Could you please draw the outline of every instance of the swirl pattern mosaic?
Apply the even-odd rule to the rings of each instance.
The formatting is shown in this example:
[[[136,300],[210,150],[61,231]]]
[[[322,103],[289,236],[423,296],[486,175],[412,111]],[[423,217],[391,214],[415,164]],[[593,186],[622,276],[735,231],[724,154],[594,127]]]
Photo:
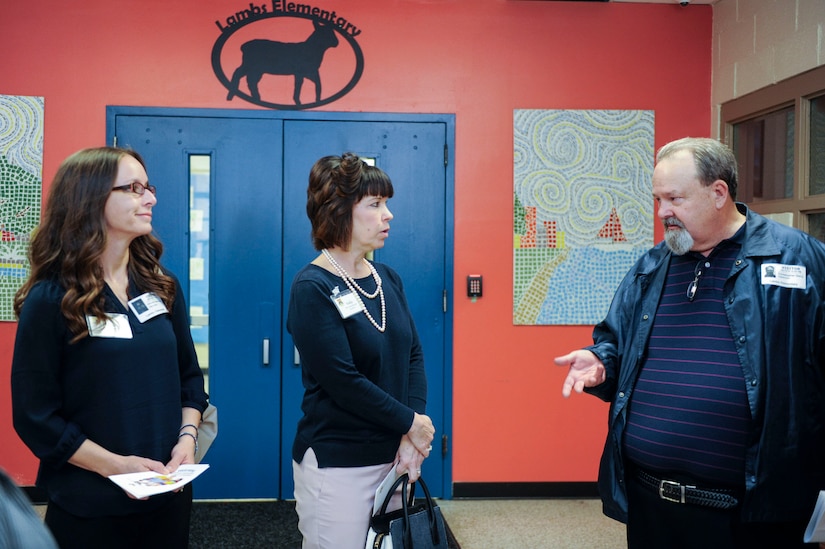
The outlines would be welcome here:
[[[652,175],[654,155],[654,111],[610,110],[514,110],[514,257],[513,324],[518,325],[594,325],[604,318],[614,293],[624,275],[642,253],[653,245],[653,222]]]
[[[30,269],[27,255],[30,238],[40,219],[42,190],[42,168],[44,113],[44,98],[37,97],[0,95],[0,321],[15,321],[12,307],[14,294],[29,275]]]

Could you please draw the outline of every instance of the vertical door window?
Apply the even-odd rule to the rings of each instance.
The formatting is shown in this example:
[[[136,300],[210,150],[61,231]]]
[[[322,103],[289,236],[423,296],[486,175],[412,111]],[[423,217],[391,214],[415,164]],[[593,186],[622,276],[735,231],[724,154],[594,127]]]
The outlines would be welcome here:
[[[190,230],[189,243],[189,295],[187,300],[189,305],[191,324],[190,328],[201,368],[203,372],[208,392],[209,372],[209,245],[210,179],[211,159],[210,155],[189,155],[189,162],[189,205]]]
[[[365,163],[370,166],[376,166],[376,158],[367,155],[363,155],[359,154],[359,158]],[[371,261],[375,261],[374,251],[370,251],[366,254],[366,258]]]

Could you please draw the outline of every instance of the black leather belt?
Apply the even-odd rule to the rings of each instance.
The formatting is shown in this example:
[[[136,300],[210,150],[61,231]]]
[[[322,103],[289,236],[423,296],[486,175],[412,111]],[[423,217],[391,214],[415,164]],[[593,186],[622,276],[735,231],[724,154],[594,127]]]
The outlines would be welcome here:
[[[700,488],[675,481],[658,478],[640,469],[636,469],[636,476],[642,485],[654,491],[661,499],[675,503],[690,504],[721,509],[730,509],[739,504],[734,490],[720,489]]]

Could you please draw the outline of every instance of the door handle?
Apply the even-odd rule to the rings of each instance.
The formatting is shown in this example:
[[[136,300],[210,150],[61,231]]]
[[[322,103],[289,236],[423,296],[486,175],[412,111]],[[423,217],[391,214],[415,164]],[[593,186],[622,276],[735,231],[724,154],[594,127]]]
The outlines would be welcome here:
[[[270,338],[263,338],[262,343],[262,362],[264,366],[269,366],[270,362]]]

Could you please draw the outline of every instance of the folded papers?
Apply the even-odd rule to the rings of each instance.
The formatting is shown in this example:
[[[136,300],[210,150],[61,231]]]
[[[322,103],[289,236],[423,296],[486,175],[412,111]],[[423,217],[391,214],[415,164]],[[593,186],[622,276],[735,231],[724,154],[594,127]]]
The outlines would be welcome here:
[[[107,477],[129,494],[138,499],[142,499],[159,494],[178,490],[193,480],[205,471],[210,466],[206,464],[186,464],[180,466],[177,471],[166,475],[152,471],[112,475]]]

